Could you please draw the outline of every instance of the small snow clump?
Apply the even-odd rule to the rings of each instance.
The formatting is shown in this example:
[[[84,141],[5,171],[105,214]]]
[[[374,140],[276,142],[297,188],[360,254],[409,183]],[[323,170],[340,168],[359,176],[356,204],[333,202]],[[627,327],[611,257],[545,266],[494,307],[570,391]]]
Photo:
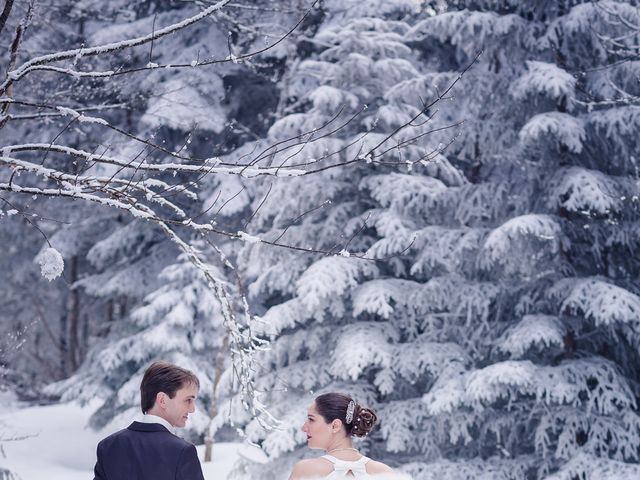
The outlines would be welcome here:
[[[43,277],[50,281],[54,280],[60,276],[64,269],[64,261],[62,255],[54,248],[50,247],[45,250],[38,256],[37,261],[41,268],[41,273]]]

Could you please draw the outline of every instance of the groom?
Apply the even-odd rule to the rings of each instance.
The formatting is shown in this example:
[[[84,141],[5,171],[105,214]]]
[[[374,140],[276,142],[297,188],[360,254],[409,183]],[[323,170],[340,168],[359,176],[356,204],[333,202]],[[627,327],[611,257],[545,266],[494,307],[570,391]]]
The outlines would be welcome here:
[[[190,413],[195,412],[195,402],[199,387],[199,379],[190,371],[166,362],[155,362],[146,370],[141,383],[141,408],[144,415],[140,421],[134,421],[130,426],[111,435],[99,442],[97,449],[97,461],[94,471],[95,475],[94,480],[204,480],[199,460],[194,445],[183,440],[171,433],[173,427],[184,427]]]

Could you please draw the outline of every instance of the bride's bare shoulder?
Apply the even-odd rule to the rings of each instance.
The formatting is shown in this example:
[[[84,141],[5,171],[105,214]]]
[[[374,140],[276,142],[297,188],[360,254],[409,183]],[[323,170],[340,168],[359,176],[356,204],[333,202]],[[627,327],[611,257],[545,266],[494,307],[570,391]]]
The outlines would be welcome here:
[[[320,457],[320,458],[307,459],[297,462],[294,467],[288,480],[298,480],[321,477],[330,474],[333,470],[332,464],[327,460]]]
[[[393,469],[387,465],[383,463],[378,461],[370,460],[366,466],[367,473],[375,475],[378,474],[393,473]]]

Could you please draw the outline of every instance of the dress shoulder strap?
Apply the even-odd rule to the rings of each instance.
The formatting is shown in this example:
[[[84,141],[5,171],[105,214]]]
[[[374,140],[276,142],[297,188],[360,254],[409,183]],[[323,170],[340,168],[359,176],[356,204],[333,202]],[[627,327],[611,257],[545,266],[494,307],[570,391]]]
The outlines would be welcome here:
[[[360,459],[353,461],[348,461],[339,459],[331,455],[327,454],[320,457],[326,459],[335,465],[336,464],[365,464],[371,459],[363,455]]]
[[[323,458],[329,461],[334,464],[339,461],[338,459],[328,454],[324,455],[320,458]]]

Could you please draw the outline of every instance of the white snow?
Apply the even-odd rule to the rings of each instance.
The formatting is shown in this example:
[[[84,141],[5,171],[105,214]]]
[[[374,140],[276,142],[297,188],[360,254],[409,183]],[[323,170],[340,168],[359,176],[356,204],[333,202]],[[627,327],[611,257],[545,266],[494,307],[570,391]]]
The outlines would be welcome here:
[[[561,311],[568,311],[573,313],[582,312],[586,318],[593,321],[599,326],[607,326],[618,323],[624,323],[632,325],[635,331],[638,324],[638,311],[640,311],[640,297],[623,288],[601,280],[596,277],[592,277],[579,280],[561,305]]]
[[[325,113],[331,114],[345,105],[352,109],[356,109],[359,102],[358,97],[346,91],[327,85],[321,85],[309,94],[308,98],[313,102],[314,107]]]
[[[559,169],[553,182],[549,197],[554,200],[556,204],[574,212],[586,211],[603,215],[612,212],[618,212],[624,208],[624,199],[619,197],[614,193],[624,191],[624,184],[615,178],[599,171],[573,166],[567,168]]]
[[[527,71],[519,79],[515,81],[512,87],[512,92],[516,98],[521,99],[525,98],[528,94],[543,94],[553,99],[558,99],[564,97],[572,98],[575,94],[576,78],[571,74],[555,64],[537,61],[526,61]]]
[[[54,280],[60,276],[64,269],[64,261],[62,255],[54,248],[50,247],[41,252],[36,259],[41,269],[41,273],[43,277],[50,281]]]
[[[19,79],[31,70],[36,70],[44,64],[66,59],[75,58],[79,56],[91,56],[137,46],[150,42],[155,39],[165,36],[184,28],[206,18],[213,13],[223,8],[231,0],[222,0],[195,15],[161,29],[156,30],[144,36],[97,46],[93,47],[76,49],[35,57],[26,62],[16,69],[8,73],[9,78],[0,85],[0,90],[4,91],[12,82]]]
[[[177,129],[198,128],[209,130],[219,133],[223,131],[226,120],[225,113],[220,103],[222,99],[219,95],[211,95],[212,91],[223,91],[223,83],[221,78],[216,75],[209,75],[208,79],[207,92],[200,91],[204,89],[194,86],[186,86],[182,80],[178,79],[167,81],[162,86],[158,86],[154,99],[143,116],[141,121],[153,128],[166,125]]]
[[[555,137],[558,142],[564,145],[573,153],[581,153],[583,146],[583,142],[586,138],[586,132],[584,126],[584,122],[580,119],[569,114],[555,111],[538,114],[530,118],[530,119],[519,132],[520,139],[526,144],[532,144],[542,138]]]
[[[246,242],[251,243],[260,243],[261,239],[257,236],[253,236],[247,233],[242,231],[238,231],[237,234],[239,238]]]
[[[510,353],[513,357],[520,357],[524,355],[531,346],[549,347],[553,345],[562,346],[565,333],[565,329],[559,319],[555,316],[540,314],[530,314],[524,316],[520,322],[506,332],[503,338],[498,344],[498,348],[503,351]]]
[[[527,214],[511,218],[490,233],[485,242],[484,247],[487,253],[487,257],[491,262],[496,261],[505,256],[516,239],[520,237],[531,236],[552,242],[552,251],[557,251],[559,247],[559,235],[561,231],[560,226],[554,217],[544,214]]]
[[[80,122],[85,123],[95,123],[103,125],[109,125],[107,121],[103,119],[98,117],[94,117],[86,116],[79,112],[73,109],[65,107],[59,106],[55,108],[64,115],[70,116],[76,119]]]
[[[94,402],[82,407],[76,403],[72,403],[22,408],[2,396],[0,400],[0,423],[3,437],[29,435],[25,439],[0,443],[6,455],[2,460],[2,466],[19,475],[20,480],[87,480],[93,478],[93,468],[96,460],[95,451],[98,442],[113,431],[95,432],[87,426],[90,415],[100,405]],[[223,480],[227,478],[236,460],[241,456],[259,459],[257,449],[237,443],[216,443],[213,450],[214,462],[202,463],[205,480]],[[198,445],[197,449],[201,460],[204,452],[204,445]],[[116,429],[127,426],[128,420],[125,424],[112,427]]]

